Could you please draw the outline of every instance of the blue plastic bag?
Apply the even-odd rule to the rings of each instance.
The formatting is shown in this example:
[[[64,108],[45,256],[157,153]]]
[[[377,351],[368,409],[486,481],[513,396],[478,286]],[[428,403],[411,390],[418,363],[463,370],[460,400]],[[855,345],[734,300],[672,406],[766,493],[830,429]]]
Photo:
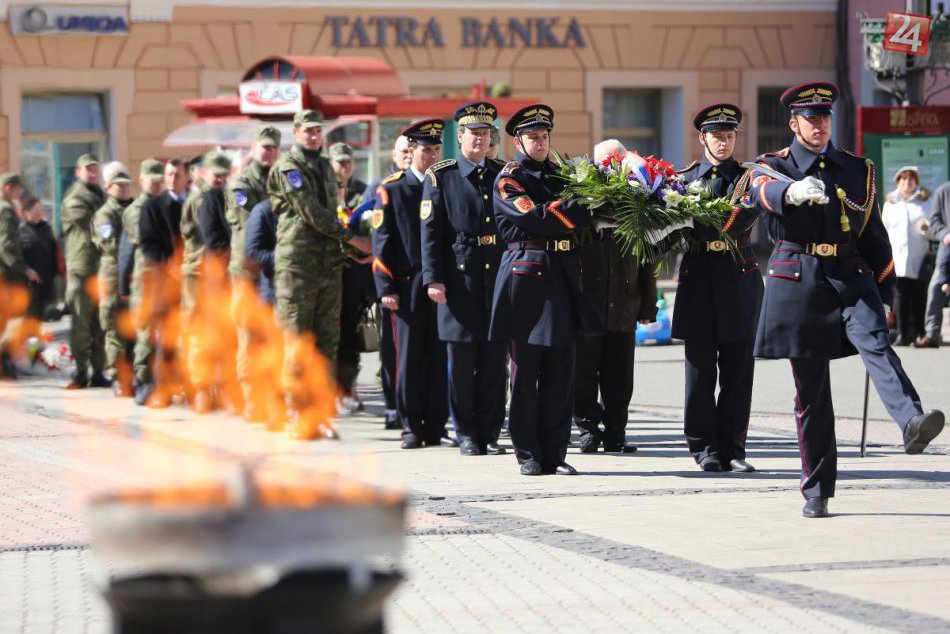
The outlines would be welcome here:
[[[636,335],[636,345],[640,346],[645,345],[667,345],[671,343],[671,318],[666,306],[666,300],[661,297],[657,300],[658,311],[655,322],[648,324],[637,324]]]

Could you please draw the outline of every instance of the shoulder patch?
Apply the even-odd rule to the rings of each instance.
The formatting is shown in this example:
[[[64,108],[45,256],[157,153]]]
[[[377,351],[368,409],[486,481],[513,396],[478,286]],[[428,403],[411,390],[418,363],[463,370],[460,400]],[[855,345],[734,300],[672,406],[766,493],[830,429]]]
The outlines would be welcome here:
[[[373,229],[377,229],[382,226],[384,218],[384,210],[380,208],[373,209],[372,220],[372,225]]]
[[[287,179],[291,186],[298,189],[302,187],[303,181],[301,173],[298,169],[293,169],[285,172]]]
[[[759,156],[757,160],[762,158],[769,157],[774,157],[787,158],[790,153],[790,146],[781,149],[775,152],[771,152],[765,153]]]
[[[107,240],[111,239],[113,235],[113,228],[111,223],[105,223],[97,226],[97,230],[102,239]]]
[[[682,174],[692,169],[699,164],[699,160],[694,160],[694,161],[685,167],[679,170],[676,170],[676,173],[681,174]]]
[[[504,165],[502,172],[504,174],[510,174],[520,168],[520,164],[516,161],[510,161]]]
[[[233,191],[236,204],[243,207],[247,203],[248,199],[247,191],[242,189],[237,189]]]
[[[404,176],[404,171],[400,170],[388,176],[382,180],[380,184],[383,185],[389,184],[397,181]]]
[[[513,204],[520,213],[525,214],[531,211],[534,206],[533,202],[527,195],[523,195],[514,199]]]
[[[424,221],[428,220],[432,214],[432,200],[422,200],[420,207],[420,220]]]

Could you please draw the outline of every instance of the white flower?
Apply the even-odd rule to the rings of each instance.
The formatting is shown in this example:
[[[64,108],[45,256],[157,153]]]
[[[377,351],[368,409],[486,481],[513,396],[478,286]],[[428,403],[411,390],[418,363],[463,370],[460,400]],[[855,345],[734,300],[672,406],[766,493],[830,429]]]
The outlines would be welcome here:
[[[645,190],[644,186],[638,181],[636,180],[628,180],[629,185],[632,189],[637,190]]]
[[[694,180],[687,185],[687,193],[694,194],[698,195],[703,193],[706,188],[704,182],[701,180]]]
[[[676,192],[671,189],[666,189],[663,193],[663,199],[665,203],[668,208],[673,208],[678,207],[680,202],[684,199],[684,196]]]

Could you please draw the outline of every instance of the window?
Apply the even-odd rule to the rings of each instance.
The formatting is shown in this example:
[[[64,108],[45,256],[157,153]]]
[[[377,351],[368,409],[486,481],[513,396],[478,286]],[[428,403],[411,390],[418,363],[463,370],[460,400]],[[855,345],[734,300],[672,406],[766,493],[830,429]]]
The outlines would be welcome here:
[[[67,93],[23,95],[21,127],[21,171],[26,187],[39,198],[50,218],[55,231],[60,232],[60,207],[63,195],[75,179],[74,172],[75,161],[84,153],[94,153],[104,162],[108,136],[108,119],[103,94]]]
[[[756,151],[757,156],[767,152],[773,152],[789,145],[792,133],[789,127],[789,111],[780,103],[780,96],[787,89],[783,87],[759,87],[758,92],[757,103],[758,123]]]
[[[652,155],[661,156],[661,91],[656,89],[620,89],[606,88],[603,95],[603,138],[617,138],[628,150],[634,150],[644,156]]]

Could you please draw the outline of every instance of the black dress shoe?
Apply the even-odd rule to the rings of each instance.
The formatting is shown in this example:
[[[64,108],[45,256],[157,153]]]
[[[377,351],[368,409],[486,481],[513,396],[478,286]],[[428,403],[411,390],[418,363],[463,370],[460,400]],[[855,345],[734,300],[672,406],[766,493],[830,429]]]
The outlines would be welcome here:
[[[555,468],[554,474],[559,475],[569,475],[573,476],[578,474],[577,470],[572,466],[565,462],[563,462]]]
[[[945,422],[944,414],[938,410],[931,410],[913,417],[905,428],[903,435],[905,454],[920,454],[927,446],[943,429]]]
[[[64,388],[68,390],[73,390],[84,389],[88,387],[88,378],[83,375],[79,375],[74,373],[71,377],[69,381],[65,384]]]
[[[627,442],[623,442],[621,443],[604,443],[604,451],[610,453],[634,453],[639,449],[635,444]]]
[[[807,499],[802,512],[804,517],[809,518],[823,518],[829,516],[828,507],[828,498],[819,497]]]
[[[112,383],[100,372],[93,372],[93,373],[89,382],[89,387],[100,388],[107,388],[111,387]]]
[[[395,411],[391,413],[387,413],[384,419],[384,429],[391,430],[402,429],[402,425],[398,415]]]
[[[422,441],[415,434],[411,433],[405,433],[402,438],[401,449],[417,449],[422,447],[423,445]]]
[[[530,476],[542,475],[542,468],[540,463],[534,460],[529,460],[521,464],[520,470],[521,475]]]
[[[478,456],[483,455],[483,453],[478,445],[474,440],[466,439],[460,444],[459,449],[461,455],[466,456]]]
[[[596,437],[592,435],[584,435],[579,442],[580,452],[585,454],[594,453],[598,451],[600,444],[600,440]]]
[[[711,455],[702,459],[699,464],[702,471],[707,472],[722,472],[722,467],[718,456]]]
[[[729,463],[729,469],[734,472],[744,473],[748,473],[755,472],[756,470],[753,465],[742,459],[732,459]]]
[[[486,446],[485,452],[489,455],[503,455],[507,453],[505,448],[501,447],[497,442],[489,442]]]

